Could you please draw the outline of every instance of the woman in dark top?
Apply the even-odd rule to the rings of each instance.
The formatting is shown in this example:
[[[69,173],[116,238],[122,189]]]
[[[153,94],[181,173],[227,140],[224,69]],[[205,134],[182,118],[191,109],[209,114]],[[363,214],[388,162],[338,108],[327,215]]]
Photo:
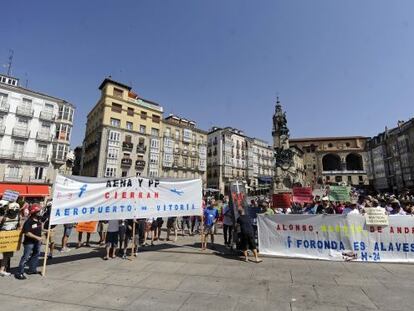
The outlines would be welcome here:
[[[239,210],[239,219],[238,217],[237,222],[240,226],[241,234],[241,246],[245,259],[246,262],[248,262],[248,255],[247,250],[249,249],[253,251],[255,258],[255,262],[257,263],[262,262],[262,260],[258,258],[258,254],[256,245],[254,237],[254,231],[252,223],[250,218],[245,213],[244,209],[240,209],[242,210]]]

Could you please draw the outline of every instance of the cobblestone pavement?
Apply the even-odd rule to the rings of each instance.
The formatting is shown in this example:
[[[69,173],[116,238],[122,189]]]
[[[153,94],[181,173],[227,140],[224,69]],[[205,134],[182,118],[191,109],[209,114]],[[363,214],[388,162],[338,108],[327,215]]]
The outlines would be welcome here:
[[[0,278],[0,310],[158,310],[298,310],[336,310],[340,311],[375,310],[413,310],[414,298],[412,291],[414,283],[414,270],[411,265],[396,264],[333,262],[265,257],[263,263],[243,262],[236,257],[229,255],[226,249],[218,245],[216,249],[203,252],[199,249],[199,237],[179,237],[178,243],[159,241],[156,246],[145,247],[136,259],[126,260],[118,258],[107,261],[102,261],[103,251],[96,243],[89,248],[83,247],[64,254],[56,253],[54,258],[48,264],[46,277],[30,276],[25,282],[9,277]],[[18,252],[13,259],[12,266],[15,267],[20,257]],[[98,240],[97,235],[93,235],[91,241]],[[218,243],[222,243],[222,236],[218,235]],[[73,232],[71,242],[77,238]]]

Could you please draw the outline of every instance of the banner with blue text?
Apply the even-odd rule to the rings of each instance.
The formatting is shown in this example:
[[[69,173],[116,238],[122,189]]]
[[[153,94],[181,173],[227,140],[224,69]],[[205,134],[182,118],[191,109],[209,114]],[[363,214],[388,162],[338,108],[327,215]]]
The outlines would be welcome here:
[[[123,219],[163,217],[202,215],[202,179],[190,180],[162,180],[137,177],[115,179],[109,179],[75,176],[66,176],[58,175],[55,181],[51,217],[51,224],[59,224],[116,219]]]
[[[289,257],[344,261],[389,262],[414,262],[414,216],[389,216],[389,226],[366,226],[365,216],[359,215],[258,215],[258,222],[259,248],[261,254]]]

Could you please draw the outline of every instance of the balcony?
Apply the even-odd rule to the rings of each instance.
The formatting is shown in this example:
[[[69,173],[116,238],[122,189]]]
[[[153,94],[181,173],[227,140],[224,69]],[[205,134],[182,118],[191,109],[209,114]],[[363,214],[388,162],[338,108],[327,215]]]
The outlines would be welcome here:
[[[0,135],[4,135],[5,133],[5,126],[4,125],[0,125]]]
[[[16,111],[16,115],[28,117],[33,117],[33,109],[25,107],[17,107]]]
[[[144,145],[137,145],[136,152],[140,154],[145,154],[147,149],[148,148]]]
[[[44,154],[26,152],[22,152],[14,150],[0,150],[0,159],[13,160],[23,161],[36,162],[45,163],[43,162],[48,162],[49,158],[48,155]]]
[[[135,165],[135,169],[138,170],[143,170],[145,168],[146,162],[143,160],[136,160]]]
[[[51,133],[45,132],[38,132],[36,135],[36,140],[45,142],[49,142],[49,144],[52,140],[52,135],[49,134]]]
[[[123,151],[127,151],[131,152],[133,149],[133,143],[129,142],[125,142],[125,140],[122,144],[122,149]]]
[[[121,161],[121,167],[130,167],[132,164],[132,159],[128,158],[122,158]]]
[[[4,181],[13,182],[22,182],[22,175],[7,175],[5,174],[3,178]]]
[[[1,103],[0,104],[0,113],[8,113],[9,111],[10,106],[7,102],[3,102]]]
[[[60,151],[58,152],[54,152],[52,158],[53,162],[57,163],[62,164],[66,162],[66,154],[64,152]]]
[[[55,117],[54,115],[53,112],[43,111],[41,113],[40,111],[39,119],[47,121],[52,121],[56,118]]]
[[[47,177],[41,178],[29,177],[29,182],[31,183],[48,184],[50,183],[50,180],[48,179],[45,178]]]
[[[13,128],[12,132],[12,136],[20,138],[28,139],[30,134],[30,131],[28,129],[20,128]]]

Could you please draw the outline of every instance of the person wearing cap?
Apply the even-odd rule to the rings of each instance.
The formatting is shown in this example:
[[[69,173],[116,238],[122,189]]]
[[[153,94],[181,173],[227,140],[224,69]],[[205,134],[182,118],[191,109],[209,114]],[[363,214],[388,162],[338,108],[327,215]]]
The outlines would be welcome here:
[[[330,202],[329,197],[326,196],[322,198],[322,204],[319,205],[316,210],[316,214],[335,214],[335,211],[333,207],[331,206]]]
[[[42,223],[40,217],[41,208],[39,204],[32,204],[29,209],[30,217],[26,221],[23,226],[22,233],[24,235],[24,239],[23,243],[24,249],[22,257],[20,261],[17,273],[15,274],[15,278],[21,280],[25,280],[26,276],[24,275],[26,263],[29,267],[27,274],[38,274],[37,268],[39,260],[40,251],[42,242]]]
[[[19,229],[20,225],[20,207],[18,203],[13,202],[9,203],[8,201],[2,200],[0,202],[0,231],[10,231]],[[15,252],[0,252],[0,276],[4,277],[7,276],[12,276],[7,270],[11,269],[10,268],[10,262]]]

